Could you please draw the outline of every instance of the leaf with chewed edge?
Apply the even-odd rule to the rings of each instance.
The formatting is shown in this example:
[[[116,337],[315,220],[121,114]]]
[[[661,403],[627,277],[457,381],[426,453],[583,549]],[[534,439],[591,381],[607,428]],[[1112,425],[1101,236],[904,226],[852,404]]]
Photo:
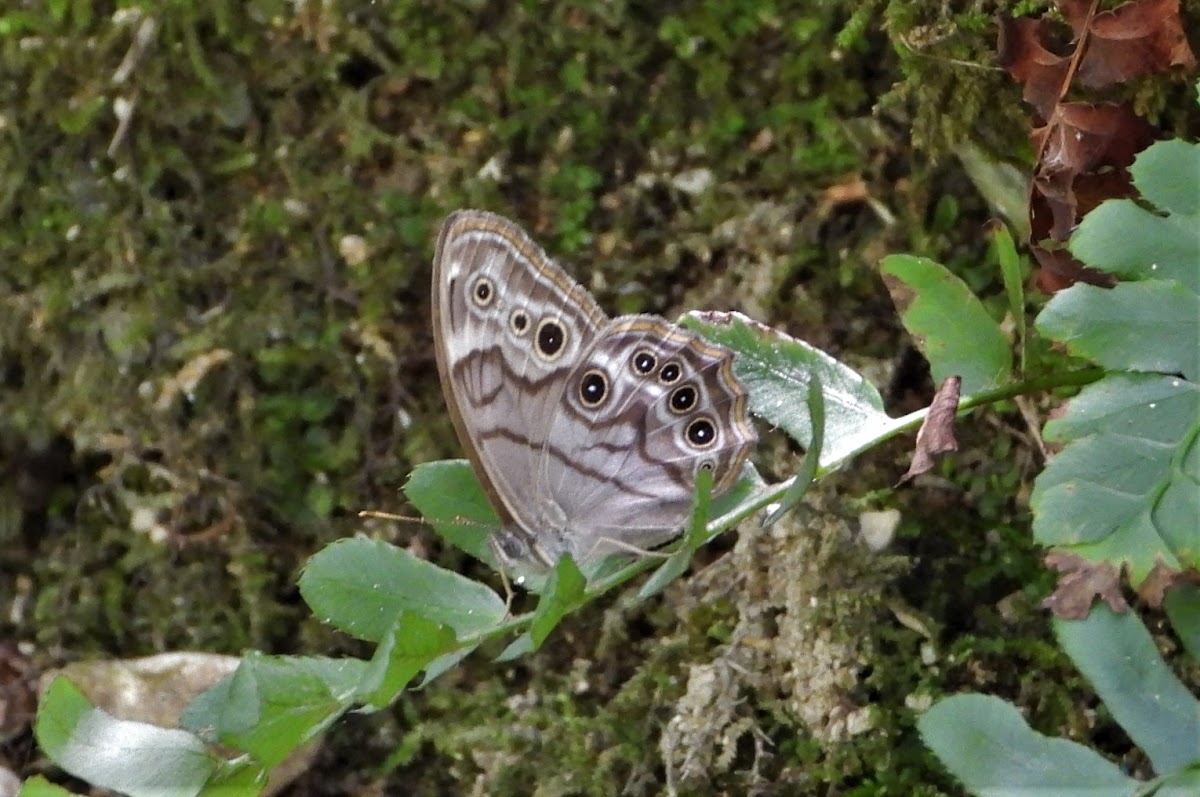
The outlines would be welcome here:
[[[824,352],[780,331],[758,323],[738,313],[692,312],[683,317],[680,323],[735,351],[734,371],[749,393],[749,405],[753,414],[781,428],[806,449],[811,446],[813,423],[805,398],[812,375],[820,380],[825,411],[824,440],[820,461],[822,467],[836,466],[903,424],[887,415],[877,389],[861,375]]]
[[[996,322],[965,283],[943,266],[930,259],[904,255],[893,255],[884,258],[880,265],[881,273],[904,324],[929,362],[934,384],[942,384],[950,377],[958,376],[962,379],[961,389],[964,394],[971,395],[1000,386],[1011,378],[1013,356],[1012,345]]]

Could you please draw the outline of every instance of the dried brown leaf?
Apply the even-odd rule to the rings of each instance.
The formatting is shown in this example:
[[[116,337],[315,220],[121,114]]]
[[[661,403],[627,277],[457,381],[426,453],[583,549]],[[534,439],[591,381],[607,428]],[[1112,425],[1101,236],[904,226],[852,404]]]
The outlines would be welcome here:
[[[1095,599],[1099,597],[1115,612],[1125,612],[1129,607],[1121,591],[1121,571],[1108,562],[1092,562],[1074,553],[1063,550],[1051,550],[1043,561],[1048,566],[1060,572],[1057,589],[1043,601],[1043,606],[1061,618],[1079,620],[1087,616]]]
[[[1167,565],[1159,559],[1138,588],[1138,596],[1150,606],[1157,608],[1162,606],[1166,594],[1169,589],[1177,584],[1186,583],[1200,584],[1200,572],[1194,568],[1179,570]]]
[[[999,26],[998,51],[998,64],[1023,86],[1023,97],[1045,120],[1050,118],[1063,90],[1070,62],[1069,56],[1060,56],[1047,49],[1043,43],[1047,35],[1047,22],[1043,19],[999,17],[997,21]]]
[[[1061,102],[1076,74],[1085,88],[1100,88],[1176,67],[1193,68],[1196,63],[1180,21],[1178,0],[1137,0],[1097,15],[1094,0],[1059,0],[1058,5],[1074,36],[1072,51],[1054,52],[1054,41],[1065,28],[1048,18],[999,19],[998,61],[1023,87],[1023,96],[1045,123],[1031,132],[1038,160],[1030,187],[1030,245],[1042,269],[1035,278],[1036,287],[1051,293],[1080,281],[1101,285],[1113,285],[1112,278],[1083,266],[1064,249],[1046,243],[1065,243],[1083,216],[1105,199],[1131,196],[1133,191],[1127,170],[1135,155],[1151,143],[1155,131],[1126,105]]]
[[[950,451],[957,450],[958,446],[954,431],[954,425],[960,397],[961,377],[952,376],[945,379],[935,395],[925,419],[917,434],[914,454],[909,468],[899,481],[901,485],[932,469],[936,461],[936,455]]]
[[[1106,199],[1136,195],[1128,171],[1137,153],[1153,140],[1155,130],[1125,105],[1070,103],[1059,106],[1054,123],[1034,130],[1032,136],[1035,147],[1043,153],[1031,187],[1029,210],[1031,248],[1042,269],[1034,281],[1040,290],[1051,294],[1080,281],[1108,287],[1115,283],[1111,275],[1087,268],[1063,248],[1048,246],[1046,242],[1063,243],[1068,239],[1082,217]]]
[[[1188,44],[1179,13],[1179,0],[1136,0],[1097,15],[1089,21],[1087,15],[1091,5],[1090,0],[1060,0],[1059,6],[1077,36],[1087,33],[1087,50],[1080,64],[1078,74],[1081,84],[1089,88],[1103,88],[1176,67],[1191,68],[1196,65],[1196,59]]]

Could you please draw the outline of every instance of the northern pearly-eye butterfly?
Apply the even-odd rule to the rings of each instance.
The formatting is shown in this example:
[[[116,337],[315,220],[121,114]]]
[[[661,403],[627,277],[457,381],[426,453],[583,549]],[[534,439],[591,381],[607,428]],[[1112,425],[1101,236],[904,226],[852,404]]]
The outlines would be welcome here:
[[[757,438],[746,416],[746,391],[732,373],[732,352],[653,315],[630,315],[609,319],[585,289],[570,279],[520,227],[499,216],[478,210],[460,210],[448,216],[439,235],[433,269],[433,323],[436,358],[442,386],[458,436],[504,527],[492,537],[503,559],[541,570],[567,552],[580,564],[620,550],[655,548],[677,535],[690,516],[697,470],[712,470],[714,496],[731,488]]]

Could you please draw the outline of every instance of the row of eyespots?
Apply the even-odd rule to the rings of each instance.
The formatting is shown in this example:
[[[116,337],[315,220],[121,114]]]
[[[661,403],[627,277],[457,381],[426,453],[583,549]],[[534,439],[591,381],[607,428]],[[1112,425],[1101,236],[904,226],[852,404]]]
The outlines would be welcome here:
[[[600,405],[607,395],[608,382],[607,375],[599,369],[592,369],[585,373],[580,386],[580,398],[586,407],[593,408]],[[674,414],[681,415],[685,414],[694,408],[698,400],[698,391],[693,384],[687,383],[672,390],[668,400],[669,407]],[[653,354],[645,350],[640,350],[631,357],[631,367],[636,374],[647,375],[654,369],[656,359]],[[681,368],[677,362],[669,361],[659,373],[659,381],[665,384],[676,382],[681,374]]]
[[[567,330],[558,319],[552,317],[542,319],[538,324],[534,338],[536,352],[544,361],[552,362],[562,354],[567,342]],[[488,277],[479,277],[474,283],[470,296],[474,304],[482,310],[488,307],[495,301],[496,293],[493,282]],[[529,330],[531,323],[530,317],[524,308],[516,307],[510,313],[508,321],[510,330],[517,337],[523,337]]]
[[[641,376],[647,376],[658,368],[658,381],[665,385],[672,385],[682,377],[682,367],[676,359],[668,360],[659,367],[658,358],[651,350],[641,349],[634,353],[630,361],[630,366],[634,373]],[[704,449],[713,445],[717,438],[716,427],[709,418],[702,416],[691,421],[685,429],[685,438],[694,448]],[[698,401],[698,392],[694,384],[686,383],[673,389],[668,398],[668,406],[671,412],[678,415],[685,415],[695,407]],[[705,461],[700,467],[710,470],[715,466],[709,461]]]
[[[646,376],[652,373],[658,366],[658,358],[654,353],[646,349],[641,349],[634,353],[630,361],[630,366],[634,373],[640,376]],[[663,384],[669,385],[677,381],[682,375],[682,368],[677,360],[669,360],[658,370],[658,380]]]
[[[579,384],[579,399],[586,408],[593,409],[600,406],[608,396],[608,378],[604,371],[593,368],[585,372]],[[701,449],[708,448],[716,441],[717,435],[715,426],[709,418],[702,416],[691,421],[685,429],[685,437],[694,448]],[[673,414],[684,415],[696,405],[698,394],[694,385],[687,383],[674,389],[668,399],[668,405]]]
[[[561,355],[566,343],[566,330],[556,318],[541,319],[536,328],[535,343],[536,352],[547,361],[553,361]],[[600,407],[608,393],[608,380],[603,371],[592,369],[585,373],[580,383],[580,401],[588,408]],[[717,440],[716,428],[710,419],[702,416],[689,423],[685,430],[685,438],[693,447],[701,449],[709,447]],[[695,386],[689,383],[675,388],[668,398],[669,409],[676,414],[685,414],[695,407],[699,396]],[[495,299],[496,292],[492,281],[486,277],[478,277],[470,293],[473,304],[482,309],[489,307]],[[645,377],[658,369],[658,357],[652,352],[642,348],[631,357],[630,366],[634,373]],[[509,327],[515,336],[522,337],[528,332],[530,325],[529,315],[523,308],[517,307],[509,315]],[[664,385],[673,384],[682,377],[682,367],[676,360],[670,360],[659,367],[657,378]],[[700,467],[711,470],[714,465],[706,460]]]

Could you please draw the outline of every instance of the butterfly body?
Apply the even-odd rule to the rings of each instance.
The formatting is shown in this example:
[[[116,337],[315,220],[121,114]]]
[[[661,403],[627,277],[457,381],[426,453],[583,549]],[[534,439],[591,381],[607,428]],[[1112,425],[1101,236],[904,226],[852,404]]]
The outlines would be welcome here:
[[[711,469],[717,494],[733,485],[756,438],[745,414],[746,392],[733,374],[731,352],[654,316],[634,315],[609,319],[585,290],[566,275],[518,226],[494,214],[470,210],[454,212],[443,225],[434,262],[433,291],[435,349],[443,388],[458,435],[505,528],[494,538],[506,559],[536,568],[551,565],[565,552],[581,563],[617,550],[658,546],[675,536],[689,516],[697,469]]]

